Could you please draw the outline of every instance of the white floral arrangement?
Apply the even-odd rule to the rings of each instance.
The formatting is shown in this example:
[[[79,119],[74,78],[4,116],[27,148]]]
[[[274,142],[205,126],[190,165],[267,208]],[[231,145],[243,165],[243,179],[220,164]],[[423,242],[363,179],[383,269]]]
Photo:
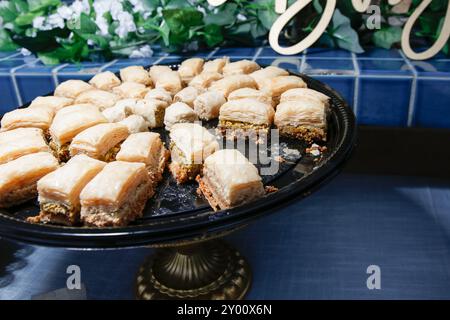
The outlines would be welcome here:
[[[207,1],[189,0],[77,0],[69,2],[58,0],[13,0],[0,2],[0,51],[15,50],[21,47],[24,54],[35,53],[45,64],[55,64],[63,61],[76,62],[89,59],[110,59],[117,56],[124,56],[134,58],[143,58],[151,56],[155,46],[171,51],[197,50],[201,47],[214,47],[224,42],[227,38],[232,41],[243,39],[251,43],[254,39],[266,36],[275,15],[271,0],[260,1],[258,5],[251,1],[233,0],[219,7],[211,7]],[[257,16],[264,11],[273,13],[262,20]]]

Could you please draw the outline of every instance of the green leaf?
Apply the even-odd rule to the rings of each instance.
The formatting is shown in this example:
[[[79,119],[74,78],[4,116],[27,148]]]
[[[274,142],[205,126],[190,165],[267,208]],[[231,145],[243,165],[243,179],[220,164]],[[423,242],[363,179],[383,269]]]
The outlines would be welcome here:
[[[55,65],[60,63],[60,60],[56,57],[51,54],[47,53],[37,53],[38,58],[42,61],[41,62],[45,64],[46,65]]]
[[[237,18],[237,11],[238,7],[237,4],[233,3],[226,3],[218,8],[218,12],[216,13],[207,14],[204,18],[204,23],[207,25],[211,24],[215,24],[221,26],[226,26],[234,24]]]
[[[2,18],[4,23],[6,23],[14,21],[15,19],[19,14],[20,13],[14,3],[14,1],[4,1],[0,2],[0,17]]]
[[[191,7],[191,6],[188,1],[184,0],[170,0],[166,2],[166,3],[163,7],[166,9],[173,9],[186,8]]]
[[[45,10],[52,6],[57,6],[61,4],[61,1],[59,0],[28,0],[29,9],[31,12],[42,11],[40,10]]]
[[[12,51],[17,49],[18,47],[12,40],[9,34],[5,29],[1,28],[0,29],[0,51]]]
[[[163,10],[163,18],[167,25],[170,30],[170,34],[169,38],[170,44],[179,45],[184,45],[185,41],[189,38],[189,29],[194,26],[198,26],[202,25],[203,21],[203,14],[197,10],[188,8],[182,9],[171,9]]]
[[[274,11],[273,7],[269,7],[271,8],[262,9],[258,10],[258,19],[264,27],[265,29],[270,30],[273,24],[278,17],[278,14]]]
[[[333,15],[332,22],[332,28],[327,30],[330,36],[332,36],[338,47],[357,53],[361,53],[365,51],[362,48],[359,43],[359,38],[357,33],[351,26],[349,18],[341,14],[340,9],[336,9]]]
[[[205,28],[203,36],[208,47],[213,47],[218,45],[223,42],[224,38],[223,39],[222,31],[220,26],[215,24],[210,24],[205,27]]]
[[[387,49],[391,49],[392,45],[400,41],[401,40],[402,30],[400,27],[394,27],[390,26],[392,27],[383,28],[380,30],[376,31],[373,35],[373,41],[376,46],[381,47]]]
[[[98,29],[98,28],[95,22],[86,14],[85,13],[81,13],[79,19],[70,24],[68,22],[68,27],[73,30],[80,34],[95,34]]]
[[[43,16],[45,12],[43,11],[39,11],[35,12],[29,12],[20,14],[14,21],[14,23],[18,26],[24,26],[31,25],[34,19],[35,18],[39,16]]]

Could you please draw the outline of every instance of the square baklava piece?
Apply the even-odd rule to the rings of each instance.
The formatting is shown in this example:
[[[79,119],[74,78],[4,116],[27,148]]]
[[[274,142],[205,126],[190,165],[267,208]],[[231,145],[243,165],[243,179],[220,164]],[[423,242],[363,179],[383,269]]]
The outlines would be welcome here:
[[[124,226],[138,218],[142,217],[144,207],[147,201],[154,193],[153,185],[146,168],[145,164],[119,161],[115,161],[109,163],[85,186],[80,195],[81,211],[81,220],[86,226],[105,227],[111,227]]]
[[[200,171],[202,167],[205,158],[219,149],[219,145],[214,135],[208,132],[208,130],[198,124],[192,123],[178,123],[171,128],[170,137],[171,141],[170,146],[171,157],[172,161],[169,167],[170,170],[177,183],[184,183],[190,180],[194,180],[196,176]]]
[[[202,172],[202,176],[197,176],[196,180],[199,184],[199,192],[205,196],[211,206],[215,211],[226,209],[247,203],[263,196],[265,193],[261,178],[256,167],[241,153],[234,149],[225,149],[216,152],[205,159]]]

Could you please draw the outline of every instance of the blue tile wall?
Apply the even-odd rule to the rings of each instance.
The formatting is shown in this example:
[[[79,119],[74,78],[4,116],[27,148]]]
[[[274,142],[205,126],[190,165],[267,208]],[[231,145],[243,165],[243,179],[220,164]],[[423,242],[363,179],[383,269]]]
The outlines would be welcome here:
[[[266,45],[258,48],[216,48],[210,51],[199,51],[190,56],[209,58],[228,56],[233,60],[242,59],[251,59],[262,65],[275,65],[293,71],[301,72],[322,81],[337,91],[349,104],[354,110],[359,123],[367,125],[403,127],[408,126],[450,128],[450,59],[441,53],[429,61],[409,61],[398,49],[388,50],[372,48],[361,54],[353,54],[345,50],[316,48],[311,48],[302,53],[291,56],[282,56]],[[0,113],[6,112],[21,104],[52,91],[58,83],[70,79],[89,80],[95,73],[107,70],[115,72],[126,66],[135,65],[149,65],[157,63],[175,63],[186,58],[187,54],[169,54],[156,49],[151,58],[135,59],[118,59],[108,62],[86,62],[75,64],[64,64],[56,66],[45,66],[34,56],[23,57],[19,52],[0,52]]]

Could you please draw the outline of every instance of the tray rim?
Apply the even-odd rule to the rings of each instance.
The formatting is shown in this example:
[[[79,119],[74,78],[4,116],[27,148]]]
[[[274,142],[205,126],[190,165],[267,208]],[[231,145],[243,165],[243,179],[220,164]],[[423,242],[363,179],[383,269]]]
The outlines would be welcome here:
[[[292,75],[299,76],[308,82],[321,87],[330,93],[339,103],[338,107],[344,131],[343,137],[339,141],[337,149],[330,153],[327,159],[318,169],[311,172],[274,193],[252,202],[235,208],[216,212],[212,216],[210,208],[196,210],[183,216],[171,216],[159,219],[155,217],[153,222],[142,226],[134,225],[125,227],[103,228],[89,228],[58,226],[26,223],[0,212],[0,237],[36,245],[71,248],[76,249],[110,249],[140,247],[155,244],[173,243],[182,240],[205,237],[207,234],[223,232],[247,224],[256,218],[276,212],[280,208],[309,195],[337,175],[356,146],[357,132],[355,115],[348,104],[337,91],[320,81],[298,72],[287,70]],[[165,65],[175,68],[179,67],[179,62],[172,62]],[[19,107],[20,108],[28,106],[30,101]]]

